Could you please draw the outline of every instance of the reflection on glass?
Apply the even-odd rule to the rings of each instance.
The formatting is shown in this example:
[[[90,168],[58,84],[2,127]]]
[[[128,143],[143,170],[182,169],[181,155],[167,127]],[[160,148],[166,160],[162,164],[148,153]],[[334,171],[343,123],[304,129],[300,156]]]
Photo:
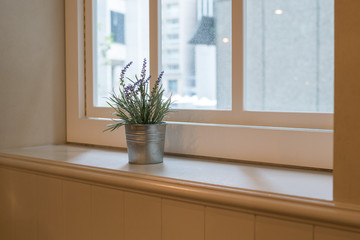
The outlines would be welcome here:
[[[246,39],[245,50],[246,54],[245,85],[245,109],[252,111],[275,111],[298,112],[318,112],[329,113],[333,112],[334,70],[334,0],[248,0],[246,6]]]
[[[94,45],[93,44],[94,58],[94,106],[107,106],[106,99],[113,90],[117,90],[119,83],[119,78],[121,70],[128,62],[133,61],[133,64],[128,73],[132,75],[140,70],[144,58],[149,59],[149,12],[148,1],[140,0],[95,0],[94,5],[95,13],[93,17]]]
[[[167,95],[172,94],[175,103],[172,107],[180,109],[218,109],[227,110],[231,109],[231,0],[161,0],[162,15],[161,17],[162,47],[161,52],[162,68],[165,72],[164,83]]]

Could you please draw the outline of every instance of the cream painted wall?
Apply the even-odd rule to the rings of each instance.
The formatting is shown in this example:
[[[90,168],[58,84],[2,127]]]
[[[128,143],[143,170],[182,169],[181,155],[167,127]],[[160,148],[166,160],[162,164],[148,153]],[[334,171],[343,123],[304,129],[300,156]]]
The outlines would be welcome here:
[[[334,201],[356,204],[360,204],[360,105],[360,17],[359,13],[360,7],[360,0],[335,0],[335,43],[336,47],[335,56],[335,103],[334,166]]]
[[[64,57],[65,53],[64,12],[64,0],[0,0],[0,148],[59,143],[65,142],[65,63]]]

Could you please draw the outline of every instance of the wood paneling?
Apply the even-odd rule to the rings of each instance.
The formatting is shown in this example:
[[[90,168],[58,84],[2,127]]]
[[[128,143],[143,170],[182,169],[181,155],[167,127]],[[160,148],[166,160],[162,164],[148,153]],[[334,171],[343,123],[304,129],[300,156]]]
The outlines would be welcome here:
[[[321,227],[315,227],[315,229],[314,240],[360,240],[360,233],[349,232],[345,231],[327,228]]]
[[[256,216],[255,232],[256,240],[270,240],[274,239],[279,240],[313,240],[313,226],[308,224],[299,223],[276,219],[266,217]]]
[[[124,239],[124,197],[122,191],[100,187],[92,186],[92,222],[93,240],[120,240]]]
[[[360,240],[360,232],[352,232],[322,227],[313,225],[305,220],[291,221],[272,218],[265,214],[257,215],[219,208],[210,207],[206,204],[196,204],[183,201],[151,196],[144,194],[130,192],[71,181],[0,168],[0,239],[9,240],[23,239],[56,240],[104,240],[137,240],[141,239],[152,240],[215,240],[219,239],[223,240],[273,240]]]
[[[63,230],[64,228],[62,198],[62,184],[61,180],[53,178],[47,177],[37,176],[37,185],[38,213],[38,240],[59,240],[64,239],[64,234]]]
[[[11,239],[11,232],[13,219],[12,218],[12,206],[14,201],[13,197],[14,198],[11,187],[12,183],[11,178],[12,171],[0,168],[0,239]]]
[[[63,198],[64,230],[65,240],[86,240],[91,239],[91,187],[90,185],[74,182],[67,181],[63,181]]]
[[[205,210],[204,206],[177,201],[169,200],[164,199],[162,203],[162,232],[163,240],[193,240],[204,239],[204,216]]]
[[[159,198],[138,194],[127,192],[125,192],[125,209],[124,213],[125,219],[124,230],[125,236],[124,240],[138,240],[142,239],[151,240],[157,240],[161,239],[161,199]]]
[[[12,234],[14,240],[34,240],[38,238],[37,231],[37,213],[38,199],[36,195],[36,184],[37,182],[36,175],[15,171],[13,171],[11,176],[12,186],[12,200],[13,210],[12,214],[13,218],[12,227],[13,232]]]
[[[254,236],[255,216],[251,214],[240,213],[240,212],[221,209],[209,207],[206,208],[205,227],[205,240],[216,240],[220,239],[233,240],[253,240]]]

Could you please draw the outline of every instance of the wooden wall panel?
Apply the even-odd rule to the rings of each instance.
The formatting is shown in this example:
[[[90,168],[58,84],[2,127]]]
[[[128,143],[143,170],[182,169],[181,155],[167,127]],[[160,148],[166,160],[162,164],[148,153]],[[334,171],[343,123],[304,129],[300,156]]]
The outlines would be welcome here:
[[[288,240],[360,240],[360,231],[352,232],[312,225],[304,220],[292,221],[277,219],[267,216],[263,216],[211,207],[206,204],[195,204],[182,201],[150,196],[146,194],[136,193],[65,180],[17,171],[0,168],[0,239],[9,240],[23,239],[80,240],[114,239],[121,240],[175,240],[179,239],[194,240],[213,240],[220,239],[233,240],[237,239],[246,240]]]
[[[100,187],[92,186],[92,226],[93,236],[92,240],[120,240],[124,239],[124,197],[122,191]]]
[[[63,181],[63,196],[64,232],[65,240],[86,240],[91,239],[91,187],[90,185],[74,182],[67,181]]]
[[[11,239],[12,234],[11,233],[13,219],[12,218],[12,211],[13,195],[11,187],[12,183],[11,178],[12,171],[6,169],[0,168],[0,239]]]
[[[124,209],[125,224],[124,225],[125,240],[138,240],[142,239],[151,240],[157,240],[161,239],[161,199],[140,194],[125,192],[124,198],[125,202]]]
[[[233,240],[254,240],[255,224],[255,216],[251,214],[240,213],[240,212],[221,209],[217,208],[207,207],[205,214],[205,240],[216,240],[220,239]]]
[[[38,238],[37,231],[37,220],[38,218],[37,213],[38,199],[36,195],[36,186],[37,180],[36,175],[26,173],[17,171],[13,171],[11,176],[12,186],[12,194],[13,214],[12,212],[13,219],[12,228],[13,232],[12,234],[14,240],[34,240]]]
[[[360,240],[360,233],[349,232],[345,231],[327,228],[321,227],[315,227],[314,240]]]
[[[299,223],[276,219],[266,217],[256,216],[255,232],[256,240],[270,240],[274,239],[279,240],[313,240],[313,226],[308,224]]]
[[[204,206],[176,201],[163,199],[162,204],[162,240],[193,240],[204,239],[204,218],[205,210]]]
[[[64,235],[63,228],[64,230],[62,195],[62,184],[61,180],[49,177],[37,176],[37,189],[36,193],[38,201],[38,240],[60,240],[64,239]]]

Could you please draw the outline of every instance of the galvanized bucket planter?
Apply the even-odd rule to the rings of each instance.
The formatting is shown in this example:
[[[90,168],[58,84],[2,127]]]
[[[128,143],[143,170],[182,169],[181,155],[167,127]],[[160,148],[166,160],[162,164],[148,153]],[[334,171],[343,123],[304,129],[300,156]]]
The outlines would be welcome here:
[[[161,123],[159,124],[135,124],[125,125],[126,136],[127,142],[127,148],[129,159],[129,163],[136,164],[155,164],[163,162],[164,148],[165,139],[166,123]]]

